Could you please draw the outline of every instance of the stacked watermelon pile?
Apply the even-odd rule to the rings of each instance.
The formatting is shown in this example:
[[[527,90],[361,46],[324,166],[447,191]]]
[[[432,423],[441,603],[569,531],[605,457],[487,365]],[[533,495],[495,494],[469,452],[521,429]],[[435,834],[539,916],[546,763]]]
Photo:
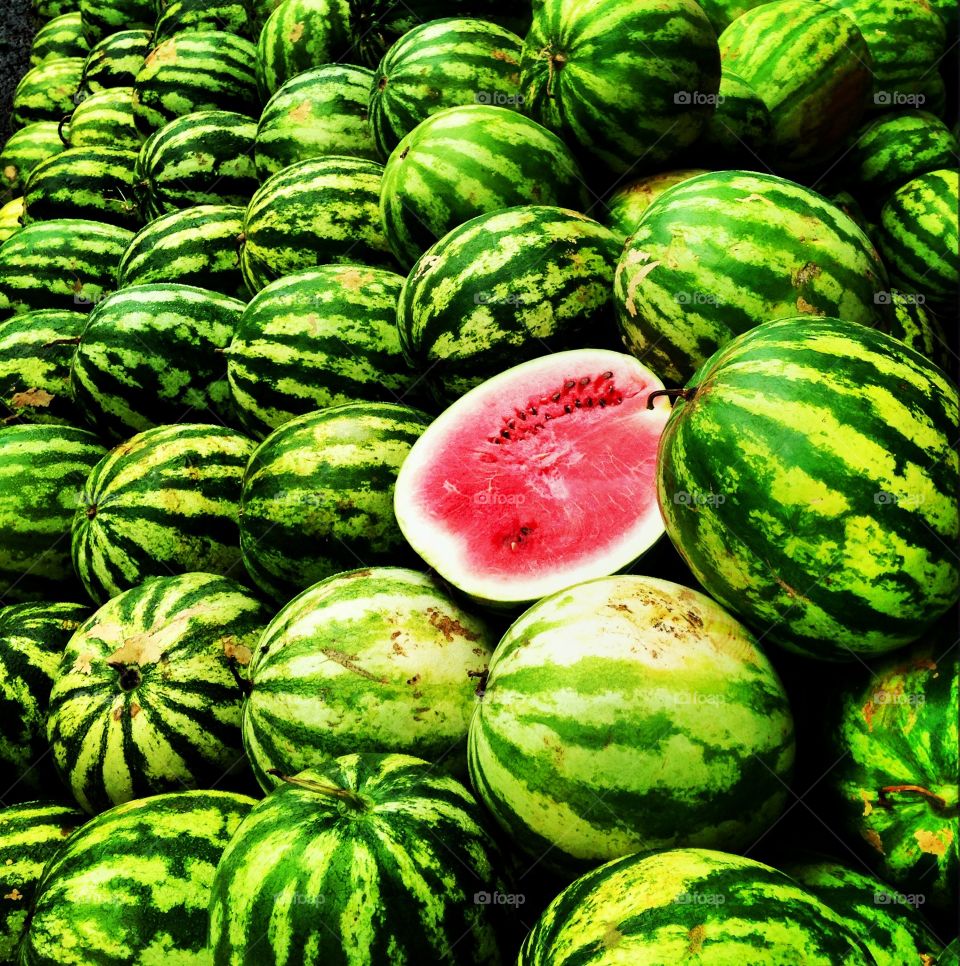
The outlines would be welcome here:
[[[957,963],[958,839],[958,524],[956,8],[933,0],[35,0],[38,30],[0,151],[0,964],[38,965],[503,964],[917,964]]]

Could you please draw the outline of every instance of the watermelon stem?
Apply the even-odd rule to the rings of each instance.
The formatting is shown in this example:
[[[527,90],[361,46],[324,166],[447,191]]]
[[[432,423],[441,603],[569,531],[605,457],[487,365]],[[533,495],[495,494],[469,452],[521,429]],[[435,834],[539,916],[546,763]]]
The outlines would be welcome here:
[[[335,798],[341,800],[359,810],[365,810],[368,806],[361,797],[351,790],[321,783],[306,779],[302,779],[296,776],[288,776],[281,773],[279,769],[274,768],[268,770],[268,774],[276,776],[282,781],[314,792],[318,794]]]
[[[228,663],[231,672],[238,686],[246,698],[253,691],[253,684],[248,678],[244,678],[239,672],[237,658],[231,658]]]
[[[63,132],[64,126],[68,124],[72,118],[72,114],[66,114],[60,119],[58,126],[58,135],[63,144],[68,148],[70,145],[69,138],[65,136]]]
[[[479,682],[475,691],[476,696],[480,698],[484,696],[490,669],[486,668],[481,671],[477,671],[467,670],[468,678],[478,678]]]
[[[80,337],[74,337],[68,338],[54,340],[45,344],[43,348],[48,348],[59,345],[79,345],[81,340]]]
[[[926,797],[940,810],[945,810],[948,806],[944,798],[930,791],[926,787],[910,784],[889,785],[880,789],[878,797],[878,804],[883,807],[891,808],[895,803],[887,799],[890,794],[905,792],[914,792]]]
[[[656,398],[661,396],[665,396],[671,399],[678,398],[685,400],[689,400],[693,398],[697,391],[697,387],[688,387],[677,389],[664,389],[651,392],[648,397],[646,407],[649,410],[653,409],[653,403]]]

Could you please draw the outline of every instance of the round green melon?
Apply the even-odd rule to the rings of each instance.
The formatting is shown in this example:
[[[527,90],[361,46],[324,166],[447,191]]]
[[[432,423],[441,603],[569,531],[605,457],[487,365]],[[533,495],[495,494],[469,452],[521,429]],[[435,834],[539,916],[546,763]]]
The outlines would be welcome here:
[[[63,151],[66,147],[58,132],[58,122],[50,120],[30,123],[14,132],[5,142],[0,153],[0,194],[5,197],[20,192],[30,172],[37,164]]]
[[[643,214],[656,198],[669,188],[698,175],[709,173],[707,169],[695,168],[685,168],[660,172],[633,180],[617,188],[606,200],[604,222],[618,237],[622,244],[636,229]]]
[[[93,44],[116,31],[130,29],[152,29],[155,17],[154,0],[77,0],[82,15],[84,31],[89,42]]]
[[[83,148],[95,147],[140,151],[142,139],[135,125],[132,100],[132,87],[119,87],[101,90],[85,98],[75,109],[68,122],[61,127],[61,133],[71,148]]]
[[[72,111],[77,102],[76,98],[84,63],[84,57],[62,57],[47,61],[29,70],[21,79],[14,92],[11,119],[11,127],[15,130],[35,122],[57,122]]]
[[[61,57],[85,57],[89,51],[89,45],[82,31],[82,17],[80,11],[76,10],[59,16],[48,21],[36,32],[30,52],[30,66],[34,67],[49,60]]]
[[[715,167],[767,168],[765,161],[772,135],[772,117],[764,101],[750,85],[734,71],[723,65],[716,109],[707,121],[701,137],[691,149],[690,154],[697,159],[702,149]]]
[[[14,198],[0,206],[0,245],[21,229],[22,225],[21,221],[24,207],[22,196]]]
[[[249,0],[155,0],[158,13],[155,28],[155,42],[159,43],[178,34],[189,32],[215,29],[228,31],[242,37],[255,40],[258,32],[251,21]]]
[[[80,95],[87,96],[102,90],[131,87],[141,69],[148,54],[153,46],[151,30],[122,30],[105,37],[91,49],[85,60],[80,86]]]

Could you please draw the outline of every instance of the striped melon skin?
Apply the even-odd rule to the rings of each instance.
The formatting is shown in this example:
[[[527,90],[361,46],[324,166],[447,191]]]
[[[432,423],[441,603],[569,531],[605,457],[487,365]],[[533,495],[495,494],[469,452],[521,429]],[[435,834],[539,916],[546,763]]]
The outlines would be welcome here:
[[[130,29],[153,29],[155,17],[152,0],[78,0],[78,5],[83,17],[84,32],[89,42],[95,44],[105,37],[118,31]]]
[[[583,176],[573,155],[558,137],[527,117],[505,108],[482,105],[452,107],[430,116],[403,139],[391,155],[384,170],[380,201],[383,227],[392,252],[400,264],[409,269],[429,246],[459,225],[480,214],[518,205],[543,204],[584,210],[588,202]]]
[[[884,204],[881,214],[880,248],[892,275],[905,291],[923,295],[934,302],[954,306],[960,277],[960,254],[958,250],[958,174],[955,168],[929,172],[911,180],[896,191]]]
[[[18,799],[56,787],[56,779],[49,762],[45,728],[45,718],[50,692],[61,655],[71,635],[89,615],[91,610],[88,605],[64,602],[21,603],[0,608],[0,697],[5,711],[0,720],[0,770],[4,783],[4,798],[8,799],[11,792]],[[0,830],[3,826],[3,810],[0,810]]]
[[[270,98],[261,115],[257,130],[255,152],[257,174],[262,181],[293,163],[327,155],[336,155],[376,159],[377,153],[368,118],[368,100],[373,73],[365,68],[341,64],[325,64],[292,77]]]
[[[151,429],[130,438],[100,461],[88,477],[72,527],[72,556],[75,570],[92,600],[100,604],[151,577],[195,571],[224,575],[242,571],[237,520],[243,472],[256,444],[235,431],[219,426],[184,423]]]
[[[242,725],[245,751],[259,782],[269,792],[281,782],[270,770],[291,775],[346,753],[395,752],[423,758],[458,776],[466,776],[466,735],[476,700],[476,681],[487,668],[496,640],[483,622],[456,604],[436,579],[411,569],[380,567],[334,575],[303,592],[281,610],[264,631],[251,662]]]
[[[152,45],[152,30],[122,30],[107,36],[92,48],[85,61],[80,86],[81,93],[88,95],[106,89],[131,87]]]
[[[67,539],[72,518],[77,507],[82,486],[92,468],[105,455],[105,449],[93,434],[73,427],[50,425],[16,425],[0,428],[0,604],[40,600],[63,599],[74,594],[72,570]]]
[[[16,197],[0,207],[0,245],[20,229],[23,210],[23,197]]]
[[[720,81],[720,54],[715,33],[697,0],[661,0],[655,5],[608,0],[542,0],[523,46],[521,85],[524,110],[598,166],[620,175],[639,166],[655,171],[696,140],[712,112]]]
[[[928,359],[945,372],[950,373],[952,351],[942,325],[935,314],[929,311],[922,296],[908,295],[894,288],[891,292],[885,294],[889,297],[893,310],[887,323],[878,328],[898,339]]]
[[[24,225],[63,217],[93,221],[134,230],[142,221],[134,197],[134,168],[137,158],[136,151],[98,146],[70,148],[36,166],[30,174],[24,187]]]
[[[889,288],[885,268],[869,239],[851,219],[817,193],[791,181],[761,173],[731,170],[694,177],[664,192],[645,212],[616,267],[615,296],[621,329],[627,348],[664,378],[682,383],[717,349],[737,335],[764,321],[798,315],[833,316],[869,325],[879,324],[889,310],[875,295]]]
[[[145,138],[177,117],[201,111],[227,111],[255,117],[260,109],[254,74],[256,51],[250,42],[225,31],[209,30],[176,35],[153,48],[147,56],[133,83],[134,113],[138,128]]]
[[[851,930],[867,948],[879,966],[902,966],[913,963],[923,966],[934,961],[943,946],[916,907],[907,902],[882,881],[870,875],[827,859],[788,863],[782,871],[848,922]]]
[[[385,159],[403,137],[429,116],[445,108],[476,103],[502,105],[521,111],[520,88],[520,65],[521,39],[501,26],[483,20],[447,18],[418,25],[409,31],[388,50],[378,66],[369,95],[371,128],[380,152]]]
[[[641,177],[622,186],[612,193],[606,201],[604,223],[623,241],[633,234],[643,214],[656,198],[669,188],[698,175],[708,173],[707,169],[693,168],[681,168]]]
[[[242,692],[233,670],[245,664],[269,616],[260,601],[235,581],[202,572],[152,579],[109,600],[77,630],[66,647],[50,695],[47,730],[56,767],[81,807],[92,814],[139,797],[175,789],[221,785],[242,758],[240,727]]]
[[[256,122],[243,115],[225,111],[202,111],[178,117],[150,136],[143,145],[136,162],[134,177],[137,197],[145,219],[149,221],[171,211],[202,205],[246,205],[259,185],[253,159]]]
[[[738,849],[750,846],[781,814],[794,756],[793,722],[784,686],[748,631],[706,596],[667,581],[627,574],[588,581],[542,599],[514,622],[498,644],[469,734],[469,764],[472,786],[514,844],[555,871],[574,874],[603,861],[644,850],[691,846]],[[596,808],[601,801],[616,802],[614,808]]]
[[[348,0],[280,0],[260,31],[256,51],[256,78],[261,97],[265,102],[288,80],[303,72],[321,65],[349,59],[352,42],[350,31],[350,5]]]
[[[72,341],[79,336],[86,321],[86,314],[62,310],[40,310],[14,316],[0,324],[0,400],[9,415],[27,422],[83,425],[82,416],[73,404],[70,382],[70,370],[74,347]]]
[[[244,0],[161,0],[157,3],[158,15],[155,27],[155,43],[159,43],[176,35],[190,31],[209,30],[213,29],[227,31],[248,39],[255,38],[256,34],[251,30],[249,4]]]
[[[516,966],[571,966],[582,963],[628,963],[632,966],[661,966],[665,963],[692,961],[721,964],[749,963],[758,966],[867,966],[876,962],[845,919],[779,871],[748,858],[705,849],[677,849],[650,856],[628,856],[599,867],[573,882],[549,905],[526,938]],[[615,953],[610,950],[611,936],[615,936]]]
[[[748,10],[760,4],[766,0],[698,0],[707,15],[718,36],[731,22]]]
[[[30,54],[30,66],[34,67],[48,60],[66,57],[85,57],[89,51],[89,45],[82,31],[81,15],[79,11],[74,11],[55,18],[44,24],[35,35]]]
[[[29,911],[44,868],[62,849],[73,831],[84,823],[87,817],[72,805],[49,799],[41,799],[0,809],[0,880],[0,888],[6,900],[0,908],[0,962],[17,963],[17,947],[28,925]]]
[[[955,648],[951,649],[954,622],[948,619],[944,634],[933,633],[908,650],[876,662],[845,692],[833,731],[838,764],[829,777],[834,803],[840,805],[838,830],[892,890],[923,898],[923,911],[951,920],[956,915],[960,886],[960,823],[958,819],[958,696],[960,665]]]
[[[19,962],[26,966],[147,966],[160,962],[203,965],[212,962],[205,946],[209,918],[207,908],[214,871],[229,840],[256,802],[247,796],[220,791],[180,791],[125,804],[91,820],[76,833],[45,870]]]
[[[62,133],[70,148],[113,148],[139,152],[142,143],[142,139],[135,125],[132,104],[132,88],[112,88],[105,89],[87,97],[76,107],[67,124],[62,127]]]
[[[913,641],[957,600],[960,576],[952,547],[958,534],[957,455],[950,447],[957,436],[957,389],[928,360],[886,334],[840,320],[803,317],[766,323],[719,350],[691,379],[689,387],[708,386],[706,393],[676,403],[661,440],[658,461],[658,494],[669,537],[710,595],[765,633],[765,639],[828,661],[884,652]]]
[[[245,208],[230,206],[198,206],[179,211],[173,211],[152,221],[135,236],[123,256],[118,271],[119,288],[157,283],[176,283],[202,287],[207,290],[243,300],[250,298],[240,271],[239,250]]]
[[[175,423],[185,419],[214,423],[233,422],[226,373],[226,359],[222,351],[228,345],[245,304],[233,298],[186,285],[161,283],[128,287],[104,299],[91,314],[73,357],[71,378],[76,403],[89,423],[105,436],[118,440],[158,425]]]
[[[726,167],[764,167],[763,159],[771,137],[772,117],[764,102],[748,83],[732,70],[722,67],[717,108],[707,121],[700,139],[690,151],[696,155],[701,148],[710,153],[709,157],[721,159]]]
[[[20,81],[14,92],[11,124],[14,130],[37,121],[57,122],[74,108],[84,62],[83,57],[66,57],[47,61],[27,72]]]
[[[417,379],[403,358],[397,326],[397,302],[404,279],[383,269],[346,265],[325,266],[287,276],[262,289],[244,310],[227,353],[227,372],[234,405],[240,422],[251,435],[261,438],[295,417],[314,410],[359,401],[401,402]]]
[[[398,469],[415,441],[430,422],[430,416],[411,407],[382,403],[356,403],[324,409],[295,418],[270,434],[252,455],[244,479],[240,513],[241,545],[244,562],[251,577],[264,592],[282,601],[319,580],[358,565],[404,564],[411,554],[398,527],[393,510],[393,495]]]
[[[609,229],[575,211],[547,206],[521,206],[478,216],[452,231],[425,252],[406,279],[400,299],[397,319],[404,352],[439,401],[447,405],[481,382],[515,365],[544,354],[587,345],[614,348],[618,342],[611,295],[613,276],[622,243]]]
[[[873,78],[869,47],[853,20],[829,4],[805,0],[775,0],[747,11],[724,30],[719,39],[722,61],[756,91],[770,112],[773,126],[769,149],[781,171],[808,168],[831,157],[857,126],[871,98]]]
[[[346,755],[316,769],[304,771],[259,803],[249,814],[226,849],[214,879],[210,913],[210,943],[217,966],[299,966],[305,962],[464,966],[499,966],[502,962],[490,907],[477,904],[476,893],[507,892],[500,879],[501,854],[484,827],[484,815],[466,788],[423,761],[406,755]]]
[[[5,143],[0,153],[0,196],[7,196],[16,192],[20,192],[30,172],[37,164],[63,151],[66,146],[61,139],[58,130],[58,123],[53,121],[38,121],[27,125],[14,132]]]
[[[255,293],[274,280],[317,265],[359,263],[387,268],[395,267],[380,219],[379,204],[383,167],[371,160],[338,156],[328,156],[295,163],[268,179],[251,199],[244,220],[241,268],[248,289]]]
[[[0,248],[0,317],[46,308],[56,308],[75,311],[87,311],[116,285],[116,272],[122,254],[133,237],[132,232],[116,226],[76,219],[56,219],[26,226]]]
[[[38,20],[43,22],[73,11],[79,10],[79,0],[33,0],[33,4]]]

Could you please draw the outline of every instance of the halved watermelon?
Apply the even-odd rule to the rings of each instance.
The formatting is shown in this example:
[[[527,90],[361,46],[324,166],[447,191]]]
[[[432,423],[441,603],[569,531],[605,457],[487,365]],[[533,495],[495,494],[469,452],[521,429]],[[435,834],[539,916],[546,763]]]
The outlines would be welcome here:
[[[656,501],[654,478],[658,442],[671,406],[661,395],[647,408],[649,395],[664,386],[640,361],[626,354],[600,349],[579,349],[538,358],[508,370],[474,388],[445,410],[415,443],[401,468],[395,491],[395,512],[402,532],[415,551],[448,582],[483,603],[505,606],[529,602],[584,580],[616,573],[641,556],[664,532]]]

